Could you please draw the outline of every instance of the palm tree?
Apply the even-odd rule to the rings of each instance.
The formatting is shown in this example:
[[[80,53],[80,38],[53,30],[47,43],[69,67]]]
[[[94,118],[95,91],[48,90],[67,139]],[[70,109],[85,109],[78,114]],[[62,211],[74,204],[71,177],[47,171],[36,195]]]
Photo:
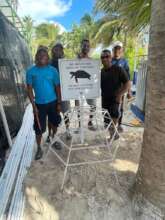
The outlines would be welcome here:
[[[31,49],[32,45],[32,40],[34,28],[33,27],[33,22],[34,22],[32,18],[29,16],[25,16],[23,19],[24,31],[25,31],[24,35],[26,39],[30,49]]]
[[[59,27],[57,25],[48,23],[43,23],[39,24],[39,25],[35,27],[35,38],[34,42],[37,47],[40,45],[44,45],[50,48],[53,46],[59,37]]]
[[[125,29],[123,25],[123,21],[117,17],[119,16],[117,15],[105,15],[104,17],[100,19],[96,22],[95,27],[93,30],[93,34],[92,37],[96,43],[101,43],[106,46],[110,46],[109,45],[113,40],[115,36],[119,37],[120,33],[124,31]]]
[[[90,14],[86,13],[81,19],[80,23],[82,24],[80,25],[84,25],[89,26],[93,25],[94,21]]]
[[[96,26],[96,24],[93,17],[90,14],[86,13],[81,19],[80,23],[80,27],[83,31],[83,38],[85,38],[89,39],[92,46],[93,48],[96,44],[96,43],[93,36],[96,31],[95,32]]]
[[[94,38],[96,42],[104,44],[106,46],[108,46],[112,41],[115,35],[119,36],[120,32],[124,29],[124,21],[119,12],[118,11],[118,10],[122,3],[123,5],[123,0],[116,0],[118,1],[112,0],[96,0],[96,3],[94,9],[94,14],[103,13],[103,17],[99,19],[96,23],[96,26],[95,31],[93,34]]]
[[[119,36],[118,35],[122,33],[124,37],[125,33],[127,33],[135,35],[135,33],[139,32],[149,24],[151,7],[151,0],[96,0],[96,3],[94,9],[94,13],[96,14],[100,12],[104,14],[103,18],[101,18],[98,22],[98,28],[95,34],[95,40],[100,41],[106,42],[108,44],[110,43],[115,35]]]
[[[129,30],[133,30],[138,32],[142,30],[147,26],[149,25],[151,13],[151,6],[152,0],[126,0],[125,2],[119,9],[120,12],[122,17],[126,22],[129,28]]]
[[[165,174],[164,170],[165,166],[165,75],[164,71],[165,67],[165,24],[164,20],[165,14],[165,0],[156,0],[152,1],[152,11],[151,8],[151,0],[101,0],[97,0],[96,8],[107,14],[112,10],[111,6],[114,7],[116,2],[120,3],[116,11],[119,15],[119,18],[123,20],[125,26],[126,23],[128,30],[133,30],[139,31],[148,25],[150,20],[150,16],[151,14],[149,56],[148,68],[147,91],[146,104],[145,127],[144,132],[142,150],[135,188],[134,204],[140,209],[136,209],[138,212],[135,219],[148,220],[161,219],[165,219]]]
[[[80,50],[80,42],[85,38],[89,39],[92,46],[94,46],[94,42],[92,36],[93,30],[95,27],[95,22],[93,18],[92,18],[90,14],[86,14],[81,18],[80,23],[80,25],[73,24],[75,25],[72,26],[72,30],[71,32],[67,32],[63,34],[62,39],[61,39],[65,47],[65,54],[69,57],[77,56]]]
[[[165,15],[165,0],[153,0],[152,3],[152,11],[150,27],[149,59],[148,66],[148,75],[147,86],[145,126],[143,140],[142,151],[141,155],[139,168],[137,176],[135,195],[135,200],[141,207],[140,211],[142,214],[140,219],[150,220],[155,219],[164,219],[165,215],[165,148],[165,23],[164,19]]]

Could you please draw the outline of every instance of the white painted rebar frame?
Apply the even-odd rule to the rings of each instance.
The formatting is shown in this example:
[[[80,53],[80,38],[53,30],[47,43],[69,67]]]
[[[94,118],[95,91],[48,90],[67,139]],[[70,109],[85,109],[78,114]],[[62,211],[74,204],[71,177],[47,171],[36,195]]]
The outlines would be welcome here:
[[[5,113],[2,102],[1,97],[0,99],[0,112],[2,120],[2,121],[6,135],[8,142],[8,143],[11,148],[12,144],[12,141],[9,128],[8,125],[8,124]]]
[[[33,121],[33,117],[32,108],[30,104],[26,109],[23,120],[22,125],[19,131],[11,150],[9,157],[7,161],[0,179],[0,220],[6,219],[8,214],[8,219],[22,220],[21,219],[22,212],[23,214],[24,198],[22,192],[22,182],[26,174],[26,170],[29,165],[30,167],[30,163],[32,158],[32,154],[34,143]],[[9,209],[9,214],[6,213],[6,209]],[[7,206],[10,205],[10,207]]]
[[[90,112],[91,106],[84,106],[80,105],[79,107],[74,107],[65,114],[69,117],[69,121],[73,123],[74,124],[72,116],[77,114],[77,121],[79,125],[80,123],[80,132],[77,134],[75,134],[75,128],[72,128],[72,124],[70,127],[71,136],[72,138],[69,146],[66,144],[64,142],[60,137],[56,135],[53,141],[53,142],[57,141],[61,143],[63,147],[67,149],[68,153],[66,161],[60,156],[60,154],[55,151],[50,145],[46,156],[44,157],[46,158],[49,152],[53,152],[58,159],[64,166],[65,168],[62,182],[61,189],[63,189],[68,168],[69,167],[84,165],[85,165],[108,162],[111,163],[114,161],[119,145],[119,142],[116,146],[114,152],[111,151],[111,147],[114,140],[116,134],[119,135],[117,128],[117,125],[115,125],[108,112],[105,110],[97,108],[92,114],[91,110]],[[97,131],[100,137],[102,137],[105,141],[100,147],[99,145],[93,146],[84,146],[85,130],[88,129],[84,127],[84,120],[86,124],[86,121],[84,117],[87,113],[87,111],[94,116],[96,121],[97,127],[98,125]],[[99,148],[107,148],[109,153],[109,158],[107,159],[93,160],[81,162],[71,163],[70,160],[71,153],[74,151],[87,150],[93,149],[97,149]],[[106,137],[106,134],[109,130],[110,127],[113,127],[115,132],[111,138],[111,139],[109,143]],[[76,136],[79,136],[80,140],[80,142],[78,145],[74,145],[74,141],[76,140]],[[107,125],[105,129],[104,127],[104,118],[105,118],[109,119],[109,123]],[[81,117],[80,113],[83,114],[83,119],[82,121]],[[117,176],[115,172],[115,174],[115,179]],[[68,119],[65,116],[66,120]],[[101,122],[101,125],[98,123]],[[117,178],[117,182],[118,184],[118,180]]]

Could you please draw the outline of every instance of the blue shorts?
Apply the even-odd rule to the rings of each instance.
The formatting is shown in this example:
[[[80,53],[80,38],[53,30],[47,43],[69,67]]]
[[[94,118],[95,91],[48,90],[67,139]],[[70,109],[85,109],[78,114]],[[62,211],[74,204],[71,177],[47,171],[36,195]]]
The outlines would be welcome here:
[[[38,111],[38,115],[41,128],[41,131],[38,124],[38,123],[35,116],[34,121],[34,128],[36,135],[40,135],[46,131],[47,118],[48,116],[48,122],[50,122],[54,127],[58,127],[61,121],[61,117],[59,113],[57,113],[56,109],[56,105],[57,105],[56,101],[51,102],[46,104],[36,104]]]

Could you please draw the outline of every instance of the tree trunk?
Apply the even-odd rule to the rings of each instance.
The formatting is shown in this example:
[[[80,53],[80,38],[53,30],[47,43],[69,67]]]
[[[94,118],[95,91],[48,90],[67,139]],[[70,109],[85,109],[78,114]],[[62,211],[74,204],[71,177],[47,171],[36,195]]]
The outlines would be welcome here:
[[[164,219],[165,207],[165,0],[152,0],[152,8],[151,23],[150,32],[149,53],[147,89],[146,94],[145,128],[144,133],[142,150],[139,168],[137,176],[135,200],[134,201],[136,205],[140,205],[140,209],[138,209],[141,213],[141,219],[145,220],[146,219]]]

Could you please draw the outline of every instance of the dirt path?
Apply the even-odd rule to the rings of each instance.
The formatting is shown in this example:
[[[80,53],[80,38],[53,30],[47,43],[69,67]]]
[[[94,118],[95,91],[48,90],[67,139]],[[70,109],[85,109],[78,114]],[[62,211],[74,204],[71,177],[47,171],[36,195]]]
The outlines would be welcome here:
[[[64,168],[56,157],[50,153],[45,162],[38,161],[33,163],[26,180],[25,186],[26,198],[26,204],[24,216],[24,220],[102,220],[131,220],[132,218],[130,198],[131,193],[131,189],[134,183],[140,155],[143,129],[139,128],[125,127],[125,131],[120,138],[120,146],[115,160],[113,164],[108,163],[70,168],[67,175],[65,186],[63,191],[60,190],[60,187],[63,175]],[[86,157],[87,158],[91,156],[91,152],[78,152],[74,155],[73,160],[79,160]],[[114,169],[117,173],[119,184],[117,182],[114,175]],[[107,152],[102,149],[100,155],[106,156]],[[130,121],[132,116],[128,118],[126,115],[126,122]],[[99,154],[98,152],[95,154],[96,158]]]

